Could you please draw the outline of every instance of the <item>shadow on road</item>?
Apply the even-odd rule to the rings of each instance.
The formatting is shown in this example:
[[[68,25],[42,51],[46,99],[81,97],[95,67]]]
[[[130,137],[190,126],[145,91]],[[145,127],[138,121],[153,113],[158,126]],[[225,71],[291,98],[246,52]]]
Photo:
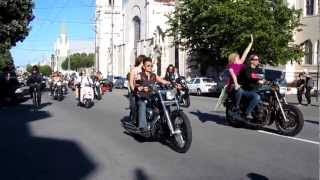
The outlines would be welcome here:
[[[192,114],[198,117],[199,121],[203,122],[201,123],[211,122],[215,122],[217,124],[221,125],[233,127],[230,125],[229,125],[225,118],[226,117],[221,115],[215,114],[204,113],[199,110],[195,111],[197,112],[189,112]],[[273,129],[265,127],[257,127],[246,125],[245,125],[240,128],[251,130],[261,130],[266,131],[272,133],[279,134],[279,132],[275,129]]]
[[[0,179],[7,180],[20,180],[24,179],[29,180],[78,180],[83,179],[87,176],[94,170],[96,166],[92,160],[82,150],[78,144],[72,141],[60,139],[37,137],[33,136],[28,123],[35,121],[44,120],[52,116],[49,112],[43,111],[33,112],[32,105],[20,105],[15,107],[7,107],[0,110],[0,135],[1,139],[0,148]],[[44,103],[44,106],[49,104]]]
[[[250,173],[246,175],[248,176],[247,177],[251,180],[268,180],[270,179],[262,175],[255,173]]]
[[[139,168],[138,168],[134,170],[134,180],[151,180],[151,179],[145,172],[145,171]]]
[[[195,111],[197,112],[189,112],[192,114],[198,117],[199,120],[203,123],[210,121],[208,122],[214,122],[218,124],[225,125],[229,126],[225,119],[225,117],[217,114],[211,114],[202,112],[199,110]]]

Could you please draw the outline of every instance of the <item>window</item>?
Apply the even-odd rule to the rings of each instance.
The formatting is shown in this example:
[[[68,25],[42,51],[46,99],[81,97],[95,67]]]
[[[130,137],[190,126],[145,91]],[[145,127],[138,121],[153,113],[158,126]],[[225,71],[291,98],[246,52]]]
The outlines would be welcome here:
[[[136,15],[133,19],[134,31],[134,48],[137,48],[138,41],[141,39],[141,21],[139,17],[137,16]]]
[[[200,84],[200,79],[196,79],[194,82],[194,84]]]
[[[313,56],[312,48],[312,44],[310,40],[308,40],[306,41],[304,47],[305,45],[305,64],[312,64],[312,54]]]
[[[314,15],[314,0],[306,0],[306,15]]]
[[[213,79],[207,78],[202,80],[204,81],[202,82],[207,83],[213,83],[214,82]]]

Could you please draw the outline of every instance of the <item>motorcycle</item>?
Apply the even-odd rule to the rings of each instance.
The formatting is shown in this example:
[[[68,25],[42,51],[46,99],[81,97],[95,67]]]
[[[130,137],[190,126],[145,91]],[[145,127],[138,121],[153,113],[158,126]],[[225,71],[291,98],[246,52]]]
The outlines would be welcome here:
[[[54,88],[53,91],[53,97],[55,100],[62,101],[64,97],[63,94],[64,94],[63,91],[63,82],[59,80],[60,81],[54,82],[53,87]]]
[[[189,149],[191,145],[192,139],[192,132],[191,125],[189,119],[184,112],[180,108],[178,101],[176,97],[176,89],[168,88],[164,88],[156,85],[147,89],[149,89],[145,100],[147,104],[146,109],[146,115],[148,126],[148,130],[142,130],[138,128],[138,119],[136,113],[130,112],[131,116],[131,120],[123,120],[122,125],[127,132],[144,137],[144,138],[153,139],[169,143],[174,150],[180,153],[186,153]]]
[[[91,108],[89,107],[93,106],[94,102],[93,99],[94,101],[94,94],[92,85],[87,85],[83,87],[80,87],[80,105],[82,105],[87,108]]]
[[[179,103],[180,106],[185,107],[189,107],[190,105],[190,98],[189,89],[186,82],[183,78],[180,77],[176,79],[176,83],[178,86],[177,99]]]
[[[295,106],[287,103],[284,93],[282,93],[278,83],[275,81],[264,84],[257,92],[260,96],[261,100],[252,113],[253,119],[246,119],[243,117],[240,119],[236,119],[233,114],[234,105],[233,98],[233,94],[225,100],[224,105],[226,108],[226,119],[229,123],[231,125],[235,127],[240,127],[244,125],[250,125],[259,128],[266,126],[269,126],[275,123],[277,130],[283,135],[290,136],[294,136],[298,134],[302,129],[304,125],[304,120],[302,112]],[[240,105],[240,115],[244,112],[250,101],[246,99],[242,98]]]

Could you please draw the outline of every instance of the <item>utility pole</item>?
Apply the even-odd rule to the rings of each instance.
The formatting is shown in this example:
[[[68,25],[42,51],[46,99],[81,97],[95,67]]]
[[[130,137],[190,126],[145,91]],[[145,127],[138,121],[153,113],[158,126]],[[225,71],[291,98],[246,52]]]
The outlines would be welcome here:
[[[114,42],[113,43],[114,39],[112,38],[114,38],[113,34],[114,28],[114,18],[113,20],[114,16],[114,0],[112,0],[111,5],[111,29],[112,27],[111,32],[111,73],[112,77],[114,76],[113,71],[113,60],[114,56],[113,52],[114,54],[113,50]]]
[[[69,51],[67,52],[68,66],[68,70],[70,73],[71,68],[70,70],[70,62]]]

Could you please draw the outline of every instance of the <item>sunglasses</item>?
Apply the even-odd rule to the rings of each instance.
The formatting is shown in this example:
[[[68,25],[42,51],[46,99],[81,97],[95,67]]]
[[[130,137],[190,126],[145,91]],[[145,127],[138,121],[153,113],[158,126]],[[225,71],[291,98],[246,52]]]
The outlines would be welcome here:
[[[252,58],[254,59],[250,59],[253,60],[259,60],[259,58]]]
[[[153,67],[153,65],[146,65],[146,67]]]

